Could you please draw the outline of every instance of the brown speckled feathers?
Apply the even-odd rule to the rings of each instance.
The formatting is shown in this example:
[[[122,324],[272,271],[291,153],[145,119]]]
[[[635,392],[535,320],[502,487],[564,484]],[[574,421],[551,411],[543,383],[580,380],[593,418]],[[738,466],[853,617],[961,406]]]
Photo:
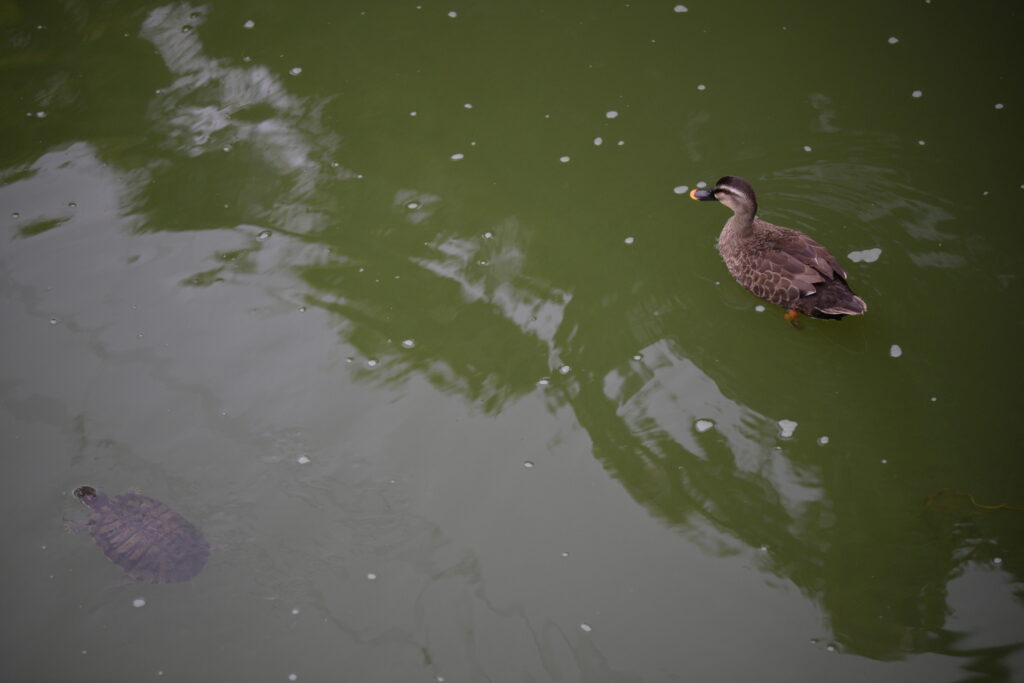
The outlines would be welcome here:
[[[801,232],[762,221],[755,216],[757,205],[753,188],[742,178],[727,176],[719,180],[713,190],[696,190],[690,194],[694,199],[720,201],[734,211],[734,215],[727,221],[719,237],[718,248],[730,273],[741,285],[768,302],[818,318],[838,318],[865,313],[867,305],[850,290],[846,282],[847,274],[834,257],[822,245]]]

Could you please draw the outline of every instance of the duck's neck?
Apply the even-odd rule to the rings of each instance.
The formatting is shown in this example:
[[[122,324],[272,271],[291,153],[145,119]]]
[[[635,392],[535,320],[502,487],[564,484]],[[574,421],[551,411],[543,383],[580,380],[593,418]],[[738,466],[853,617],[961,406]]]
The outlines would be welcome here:
[[[732,217],[728,219],[725,228],[739,238],[744,239],[750,237],[753,232],[754,210],[750,209],[741,209],[736,211]]]

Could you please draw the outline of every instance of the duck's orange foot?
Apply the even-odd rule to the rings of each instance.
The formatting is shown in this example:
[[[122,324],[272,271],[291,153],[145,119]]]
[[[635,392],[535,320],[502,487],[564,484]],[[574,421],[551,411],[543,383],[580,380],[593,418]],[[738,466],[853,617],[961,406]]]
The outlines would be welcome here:
[[[790,309],[784,314],[784,318],[792,325],[795,327],[799,327],[798,319],[799,315],[798,311],[794,309]]]

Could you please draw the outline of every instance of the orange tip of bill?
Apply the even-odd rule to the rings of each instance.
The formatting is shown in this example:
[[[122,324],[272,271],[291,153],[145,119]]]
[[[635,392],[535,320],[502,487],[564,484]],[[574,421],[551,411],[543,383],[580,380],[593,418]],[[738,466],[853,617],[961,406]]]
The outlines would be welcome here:
[[[695,195],[698,190],[699,189],[695,188],[691,190],[689,194],[690,198],[694,200],[698,200],[698,199]]]

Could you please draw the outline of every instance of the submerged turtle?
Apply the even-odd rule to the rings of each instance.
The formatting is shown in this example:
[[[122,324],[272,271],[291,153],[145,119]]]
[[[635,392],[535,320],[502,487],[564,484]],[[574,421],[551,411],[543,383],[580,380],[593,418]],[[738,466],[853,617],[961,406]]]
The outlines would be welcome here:
[[[196,576],[203,568],[209,556],[209,544],[199,530],[186,519],[161,502],[134,492],[126,492],[111,498],[90,486],[84,486],[74,490],[74,495],[93,511],[86,525],[94,541],[109,559],[121,567],[132,580],[148,583],[165,583],[186,581]]]

